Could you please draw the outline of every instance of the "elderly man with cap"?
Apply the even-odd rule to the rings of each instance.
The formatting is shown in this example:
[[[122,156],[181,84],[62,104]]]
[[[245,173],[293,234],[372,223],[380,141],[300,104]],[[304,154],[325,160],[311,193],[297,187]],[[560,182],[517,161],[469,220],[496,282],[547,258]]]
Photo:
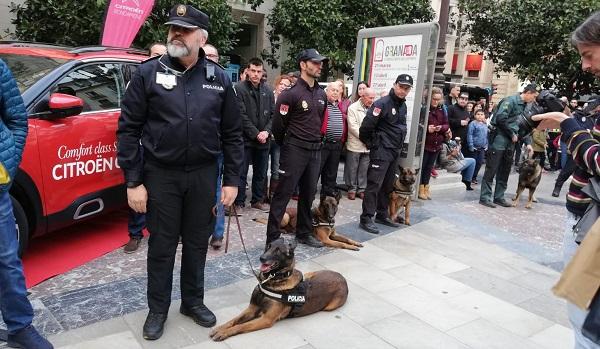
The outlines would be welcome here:
[[[175,256],[180,237],[182,242],[181,281],[181,313],[192,318],[199,326],[210,327],[216,323],[216,317],[204,304],[204,270],[209,237],[213,232],[215,221],[213,210],[216,194],[217,156],[223,151],[223,184],[220,201],[225,205],[231,205],[237,194],[243,147],[241,118],[231,81],[219,65],[207,59],[201,48],[207,40],[209,19],[207,15],[189,5],[177,5],[169,12],[167,54],[145,61],[134,74],[125,94],[117,133],[118,143],[118,160],[125,176],[129,206],[138,213],[147,213],[147,225],[150,233],[147,262],[148,283],[147,290],[149,313],[143,326],[143,338],[150,340],[158,339],[162,335],[170,304]],[[140,140],[143,147],[143,158],[139,148]]]
[[[399,74],[389,94],[374,102],[367,112],[359,130],[359,138],[370,150],[370,161],[367,176],[367,184],[362,205],[362,213],[360,217],[360,227],[369,233],[378,234],[379,230],[373,222],[373,216],[375,216],[375,222],[392,227],[400,226],[391,220],[388,214],[388,195],[392,190],[400,153],[407,131],[407,108],[405,100],[413,85],[413,78],[407,74]]]
[[[296,186],[300,188],[297,213],[296,240],[301,243],[314,247],[323,247],[322,243],[316,239],[312,232],[311,208],[315,193],[319,176],[322,140],[321,131],[324,116],[327,106],[327,96],[316,80],[321,75],[322,62],[328,58],[321,55],[314,49],[305,49],[298,55],[297,60],[300,71],[300,76],[294,86],[280,94],[277,99],[272,125],[273,134],[276,142],[281,145],[280,155],[279,182],[271,202],[267,231],[266,245],[279,238],[281,233],[280,223]]]

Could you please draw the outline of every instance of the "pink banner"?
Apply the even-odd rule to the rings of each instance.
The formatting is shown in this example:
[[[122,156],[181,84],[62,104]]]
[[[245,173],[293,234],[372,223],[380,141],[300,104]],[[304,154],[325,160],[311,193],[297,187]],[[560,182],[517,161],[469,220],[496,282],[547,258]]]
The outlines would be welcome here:
[[[151,12],[154,4],[154,0],[110,0],[108,6],[106,13],[101,43],[106,46],[129,48],[142,25]]]

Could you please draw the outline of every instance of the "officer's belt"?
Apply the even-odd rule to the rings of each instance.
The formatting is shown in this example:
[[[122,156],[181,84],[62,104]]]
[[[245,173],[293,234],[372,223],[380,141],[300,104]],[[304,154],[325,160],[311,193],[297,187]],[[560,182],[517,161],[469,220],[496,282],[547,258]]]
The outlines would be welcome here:
[[[284,144],[289,144],[293,145],[309,150],[320,150],[322,146],[322,142],[312,142],[304,141],[294,137],[285,135],[287,136],[284,139]]]

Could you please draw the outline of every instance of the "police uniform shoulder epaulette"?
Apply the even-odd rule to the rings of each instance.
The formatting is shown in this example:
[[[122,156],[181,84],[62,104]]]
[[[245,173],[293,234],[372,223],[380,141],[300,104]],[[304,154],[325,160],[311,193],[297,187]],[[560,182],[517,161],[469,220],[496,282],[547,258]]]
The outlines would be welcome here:
[[[160,55],[155,55],[157,56],[150,57],[146,59],[141,62],[142,64],[155,60],[159,59],[162,56]]]
[[[216,66],[220,68],[220,69],[224,71],[226,68],[221,65],[220,63],[212,61],[210,61],[210,63],[212,63]],[[207,59],[206,58],[207,62],[208,63],[209,63],[209,60]]]

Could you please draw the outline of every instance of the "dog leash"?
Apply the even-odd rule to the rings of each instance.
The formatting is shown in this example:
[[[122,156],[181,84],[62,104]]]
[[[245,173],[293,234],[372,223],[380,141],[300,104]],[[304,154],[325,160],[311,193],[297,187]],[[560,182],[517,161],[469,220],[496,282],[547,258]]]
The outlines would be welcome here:
[[[250,269],[254,275],[257,280],[261,283],[258,275],[253,267],[246,248],[238,216],[236,210],[235,205],[230,205],[228,209],[230,213],[228,217],[228,223],[226,232],[225,249],[225,253],[228,253],[228,248],[230,232],[232,212],[235,219],[238,230],[238,234],[239,234],[243,249],[245,255],[249,264]],[[264,283],[270,279],[270,277],[262,282]]]

